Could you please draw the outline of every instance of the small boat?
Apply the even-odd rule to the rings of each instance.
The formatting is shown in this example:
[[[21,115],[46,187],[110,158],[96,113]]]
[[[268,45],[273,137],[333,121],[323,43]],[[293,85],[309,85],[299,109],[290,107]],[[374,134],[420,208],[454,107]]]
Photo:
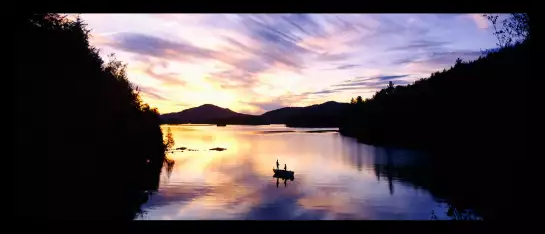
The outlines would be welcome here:
[[[226,126],[226,124],[217,124],[218,127],[222,127]]]
[[[276,169],[273,168],[274,175],[280,177],[294,177],[294,171],[288,171],[284,170]]]

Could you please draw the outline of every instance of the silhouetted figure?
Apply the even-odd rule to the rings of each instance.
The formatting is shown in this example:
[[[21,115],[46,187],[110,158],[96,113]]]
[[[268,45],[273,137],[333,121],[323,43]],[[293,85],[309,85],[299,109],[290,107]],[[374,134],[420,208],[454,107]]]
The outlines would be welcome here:
[[[287,165],[285,164],[284,170],[287,171]]]
[[[276,162],[277,168],[278,170],[279,168],[279,163],[278,158]]]

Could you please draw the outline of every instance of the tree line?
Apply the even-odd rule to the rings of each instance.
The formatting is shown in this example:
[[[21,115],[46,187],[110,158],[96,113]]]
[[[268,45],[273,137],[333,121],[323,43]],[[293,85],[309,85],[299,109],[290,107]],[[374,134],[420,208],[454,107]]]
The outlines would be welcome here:
[[[462,61],[459,57],[451,68],[432,73],[429,78],[423,78],[408,85],[395,85],[391,80],[388,86],[374,94],[371,98],[365,100],[360,96],[351,99],[352,106],[341,129],[346,135],[352,135],[370,143],[424,148],[445,147],[443,137],[451,139],[463,136],[463,142],[479,144],[483,143],[483,138],[498,137],[492,132],[500,130],[515,130],[507,127],[522,127],[523,122],[515,121],[522,118],[526,101],[525,86],[528,78],[530,47],[529,21],[527,14],[513,14],[503,21],[503,29],[497,29],[494,34],[498,36],[500,49],[484,54],[474,61]],[[497,16],[485,15],[497,26]],[[513,135],[501,138],[514,140],[520,136]]]
[[[454,190],[459,190],[471,195],[471,203],[483,206],[488,218],[512,218],[506,210],[518,209],[524,205],[518,204],[509,205],[509,209],[505,209],[506,201],[511,202],[518,194],[520,187],[517,178],[520,166],[524,165],[524,159],[526,155],[526,128],[527,86],[531,75],[530,59],[532,51],[532,26],[529,14],[512,14],[500,23],[496,15],[484,15],[493,23],[498,41],[499,49],[485,54],[473,61],[464,61],[457,59],[449,69],[432,73],[429,77],[418,80],[408,85],[396,85],[392,82],[386,87],[365,100],[360,96],[351,99],[351,107],[347,112],[340,131],[343,135],[355,137],[361,142],[392,147],[405,147],[427,150],[432,156],[436,179],[440,178]]]
[[[71,20],[61,14],[21,14],[16,20],[16,125],[16,168],[17,215],[56,219],[133,219],[140,211],[140,205],[147,200],[147,191],[157,189],[161,168],[165,160],[166,147],[160,127],[159,112],[140,100],[139,91],[127,79],[126,66],[112,55],[106,63],[99,55],[99,50],[89,45],[90,31],[81,19]]]

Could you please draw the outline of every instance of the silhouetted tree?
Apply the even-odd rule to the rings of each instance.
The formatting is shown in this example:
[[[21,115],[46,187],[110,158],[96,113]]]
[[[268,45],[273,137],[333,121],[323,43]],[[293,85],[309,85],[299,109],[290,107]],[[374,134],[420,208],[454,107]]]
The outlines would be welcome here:
[[[389,95],[393,94],[393,93],[395,89],[392,81],[389,81],[389,83],[386,89],[386,93]]]
[[[527,38],[530,30],[529,17],[528,13],[510,13],[509,16],[501,21],[501,26],[498,20],[499,15],[495,14],[484,14],[483,16],[487,18],[492,24],[494,28],[494,34],[498,40],[498,46],[503,47],[509,46],[517,42],[521,42]]]
[[[460,66],[458,65],[462,64],[462,60],[459,58],[457,58],[455,62],[455,66]]]
[[[175,144],[170,127],[168,127],[167,130],[166,138],[164,143],[165,145],[165,151],[170,151],[174,145]]]
[[[501,49],[491,50],[474,61],[462,63],[461,59],[457,59],[453,67],[432,73],[429,78],[420,79],[411,84],[394,86],[392,81],[385,88],[377,92],[361,106],[351,106],[350,114],[340,128],[340,134],[355,137],[360,141],[369,144],[422,149],[428,151],[434,166],[432,177],[448,185],[442,190],[457,194],[457,206],[477,207],[484,219],[493,219],[512,218],[511,212],[520,210],[525,205],[516,205],[520,186],[514,179],[519,176],[516,171],[505,172],[504,168],[522,168],[524,161],[520,158],[513,159],[513,155],[526,155],[526,115],[527,99],[526,88],[531,68],[529,60],[532,49],[531,43],[532,34],[529,14],[523,15],[512,14],[505,25],[512,31],[496,31],[507,36],[500,38]],[[502,204],[501,210],[498,204]]]
[[[81,19],[71,20],[59,14],[29,14],[17,15],[16,34],[16,46],[17,50],[15,67],[16,77],[16,147],[20,149],[16,154],[16,199],[17,215],[57,219],[133,219],[140,210],[140,205],[147,200],[146,191],[157,189],[159,176],[165,157],[165,152],[158,111],[142,102],[138,93],[127,79],[126,65],[111,56],[106,64],[100,56],[97,49],[89,45],[89,30]]]
[[[356,101],[357,104],[362,104],[363,102],[363,100],[361,96],[357,96]]]

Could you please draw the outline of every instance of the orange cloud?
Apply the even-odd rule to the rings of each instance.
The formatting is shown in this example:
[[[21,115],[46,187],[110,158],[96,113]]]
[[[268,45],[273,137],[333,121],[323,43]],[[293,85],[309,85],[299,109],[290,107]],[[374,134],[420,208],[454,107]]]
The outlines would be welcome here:
[[[377,75],[386,73],[415,74],[428,74],[436,70],[451,66],[457,58],[449,55],[438,61],[426,61],[428,57],[435,59],[436,55],[463,50],[471,51],[495,44],[494,38],[484,33],[470,35],[475,28],[486,29],[489,25],[485,18],[478,14],[454,15],[362,15],[358,14],[288,15],[270,15],[164,14],[150,15],[128,14],[81,15],[92,29],[91,44],[101,49],[101,57],[114,51],[119,59],[129,64],[128,79],[137,86],[155,88],[142,95],[145,102],[159,108],[162,113],[178,111],[208,103],[218,105],[235,111],[256,114],[282,106],[301,106],[333,101],[345,102],[355,95],[373,95],[366,90],[344,90],[337,92],[322,92],[336,83],[376,71]],[[438,26],[448,22],[448,30],[458,37],[446,37]],[[436,39],[429,39],[433,30],[439,32]],[[415,46],[414,41],[427,45],[433,46]],[[397,46],[405,50],[392,50],[391,46]],[[409,58],[406,63],[396,62],[404,58]]]
[[[475,24],[476,24],[479,29],[485,29],[489,28],[489,23],[487,19],[481,14],[469,14],[468,17],[472,20],[473,20]]]

